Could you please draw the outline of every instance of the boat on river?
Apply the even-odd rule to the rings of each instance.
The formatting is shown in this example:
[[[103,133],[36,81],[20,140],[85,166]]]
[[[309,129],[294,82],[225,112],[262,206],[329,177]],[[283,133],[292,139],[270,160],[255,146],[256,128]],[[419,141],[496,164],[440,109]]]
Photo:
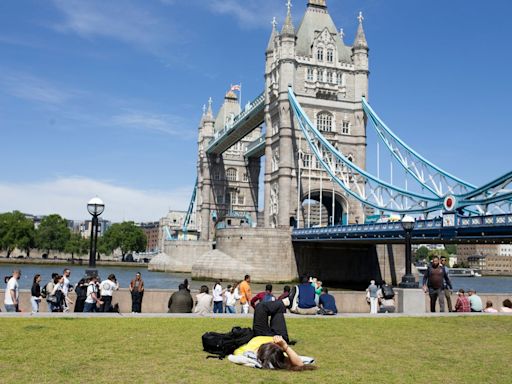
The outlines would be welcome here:
[[[450,277],[481,277],[481,274],[473,269],[469,268],[448,268],[448,273]],[[424,274],[427,269],[427,266],[416,266],[416,270],[417,269],[419,273]]]

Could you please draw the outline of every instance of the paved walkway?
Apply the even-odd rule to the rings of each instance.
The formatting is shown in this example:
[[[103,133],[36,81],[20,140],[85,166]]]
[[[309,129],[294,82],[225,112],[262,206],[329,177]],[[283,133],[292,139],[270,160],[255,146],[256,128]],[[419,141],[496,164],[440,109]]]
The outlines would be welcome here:
[[[236,319],[243,318],[252,319],[253,314],[210,314],[206,315],[190,314],[149,313],[138,313],[134,314],[130,313],[57,313],[42,312],[33,314],[29,312],[13,313],[0,312],[0,318],[81,318],[193,318],[232,318]],[[412,317],[449,317],[472,316],[510,316],[512,319],[512,313],[439,313],[434,313],[409,314],[397,313],[376,314],[362,313],[343,313],[332,316],[306,315],[286,314],[286,318],[315,319],[357,318],[389,318]]]

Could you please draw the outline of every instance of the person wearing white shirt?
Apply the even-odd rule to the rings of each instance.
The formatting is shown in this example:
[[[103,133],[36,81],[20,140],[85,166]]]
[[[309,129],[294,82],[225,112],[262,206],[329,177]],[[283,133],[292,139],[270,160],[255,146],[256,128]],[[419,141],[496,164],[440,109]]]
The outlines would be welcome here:
[[[119,289],[119,285],[116,278],[115,274],[110,274],[106,280],[102,281],[100,285],[101,293],[101,300],[103,303],[100,308],[99,312],[109,312],[111,308],[112,299],[113,291]]]
[[[72,303],[68,295],[71,290],[73,289],[70,282],[69,278],[71,274],[71,273],[70,269],[66,268],[63,272],[63,276],[62,291],[65,297],[64,303],[63,306],[63,311],[68,313],[69,309],[69,304],[73,304]]]
[[[96,312],[97,310],[97,304],[103,304],[103,302],[98,298],[97,277],[93,276],[90,281],[87,288],[87,294],[84,306],[84,312]]]
[[[212,290],[213,296],[213,312],[216,313],[223,313],[223,299],[222,294],[223,296],[223,290],[219,280],[214,284],[213,291]]]
[[[236,301],[240,298],[238,295],[238,290],[234,287],[230,285],[228,285],[224,295],[225,297],[225,313],[232,313],[232,314],[236,313]]]
[[[5,295],[4,304],[6,312],[19,312],[19,288],[18,281],[21,275],[20,270],[14,270],[12,277],[8,280],[6,289],[5,290]]]
[[[203,285],[200,289],[200,293],[196,296],[196,305],[194,309],[194,313],[200,314],[202,315],[206,314],[211,313],[212,300],[212,296],[208,294],[209,290],[207,286]]]

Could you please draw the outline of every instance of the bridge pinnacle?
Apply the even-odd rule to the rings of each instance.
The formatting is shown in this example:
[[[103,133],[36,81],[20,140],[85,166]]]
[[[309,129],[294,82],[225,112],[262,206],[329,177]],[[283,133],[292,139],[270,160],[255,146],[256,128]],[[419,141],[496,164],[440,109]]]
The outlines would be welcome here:
[[[368,45],[366,40],[365,33],[363,27],[363,22],[364,18],[362,12],[359,12],[359,16],[357,17],[359,22],[359,23],[356,35],[354,42],[354,48],[363,48],[367,49]]]
[[[208,101],[208,106],[207,110],[206,115],[207,116],[211,118],[213,118],[213,114],[212,107],[213,100],[211,96]]]
[[[291,11],[292,5],[291,0],[288,0],[286,5],[287,7],[287,15],[281,33],[284,34],[291,35],[295,35],[295,32],[292,20]]]

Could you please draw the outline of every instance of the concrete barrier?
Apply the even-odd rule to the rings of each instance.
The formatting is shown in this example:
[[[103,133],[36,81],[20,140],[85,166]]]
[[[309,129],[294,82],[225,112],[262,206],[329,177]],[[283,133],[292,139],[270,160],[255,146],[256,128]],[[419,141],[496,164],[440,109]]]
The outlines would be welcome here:
[[[366,297],[365,292],[357,291],[332,291],[330,292],[335,298],[337,307],[340,313],[365,313],[369,312],[369,306],[366,301]],[[164,313],[168,311],[167,304],[169,299],[174,290],[166,290],[146,289],[144,295],[142,305],[142,313]],[[113,297],[113,304],[118,303],[122,313],[131,313],[131,296],[128,289],[120,289],[119,291],[115,291]],[[512,298],[512,294],[501,294],[491,293],[487,294],[481,293],[480,296],[484,304],[488,300],[492,301],[495,308],[499,310],[502,305],[503,300]],[[20,290],[20,307],[23,312],[31,312],[30,295],[30,290]],[[41,312],[48,312],[48,307],[44,298],[39,308]],[[429,311],[430,303],[428,295],[425,295],[425,313]],[[3,301],[4,297],[4,289],[0,290],[1,304],[2,311],[4,311]],[[398,304],[400,291],[396,290],[397,297],[395,299]],[[454,306],[457,299],[455,293],[452,300]],[[69,295],[74,302],[75,298],[74,292]],[[192,296],[195,300],[195,295],[199,292],[192,291]],[[71,311],[75,308],[72,306]],[[239,308],[236,309],[239,313]]]

